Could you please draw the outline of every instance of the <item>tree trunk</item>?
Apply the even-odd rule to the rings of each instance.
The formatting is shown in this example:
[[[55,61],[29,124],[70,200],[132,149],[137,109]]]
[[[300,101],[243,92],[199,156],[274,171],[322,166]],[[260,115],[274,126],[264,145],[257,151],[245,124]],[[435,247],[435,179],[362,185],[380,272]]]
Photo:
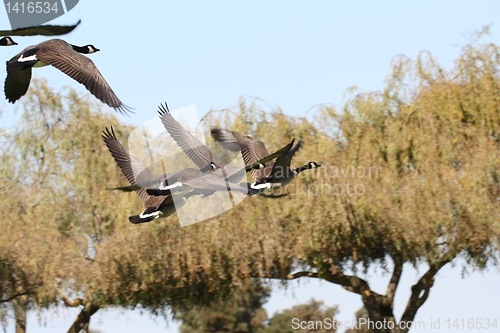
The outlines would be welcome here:
[[[402,271],[402,265],[395,262],[395,266],[391,280],[388,287],[386,295],[379,295],[369,290],[364,290],[361,294],[364,305],[368,313],[368,330],[372,332],[381,333],[405,333],[409,332],[408,323],[412,323],[419,308],[424,304],[428,297],[434,281],[434,277],[437,272],[446,262],[441,263],[435,266],[431,266],[427,271],[412,288],[412,292],[405,311],[398,323],[393,315],[394,296]]]
[[[73,324],[68,331],[68,333],[78,333],[83,331],[83,332],[87,333],[89,329],[90,320],[92,315],[96,313],[99,309],[99,306],[95,305],[94,306],[91,302],[87,302]]]
[[[378,333],[407,333],[410,329],[405,326],[412,323],[419,308],[424,304],[428,297],[433,284],[435,274],[449,261],[445,260],[430,266],[428,270],[411,289],[412,292],[406,308],[399,322],[396,321],[393,311],[395,293],[399,283],[402,274],[403,262],[397,259],[392,258],[394,263],[394,269],[385,295],[379,294],[371,290],[367,281],[355,276],[344,275],[338,268],[327,261],[325,265],[316,267],[319,272],[314,272],[302,271],[287,275],[285,279],[292,280],[302,277],[307,277],[323,279],[329,282],[340,285],[345,289],[360,295],[364,305],[368,313],[368,318],[362,318],[364,324],[361,330],[365,329],[368,331]],[[277,276],[269,275],[270,278],[284,278],[281,276]]]
[[[366,327],[369,332],[384,333],[400,333],[400,330],[398,329],[397,322],[394,316],[392,309],[381,304],[370,300],[365,300],[365,297],[362,297],[364,305],[368,313],[368,318],[365,318],[364,326]]]
[[[22,295],[15,298],[11,301],[13,305],[14,310],[15,322],[15,333],[26,333],[27,317],[27,311],[28,295]]]

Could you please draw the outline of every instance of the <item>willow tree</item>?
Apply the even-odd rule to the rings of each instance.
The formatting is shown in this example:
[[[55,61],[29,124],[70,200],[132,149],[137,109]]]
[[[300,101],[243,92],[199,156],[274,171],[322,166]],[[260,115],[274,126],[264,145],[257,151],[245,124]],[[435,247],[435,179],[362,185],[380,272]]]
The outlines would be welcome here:
[[[0,193],[0,207],[3,231],[0,236],[3,257],[0,261],[2,300],[11,301],[14,306],[17,332],[23,332],[26,325],[26,310],[59,305],[62,299],[69,306],[83,306],[82,313],[77,319],[75,325],[84,326],[99,307],[92,302],[93,291],[86,288],[86,281],[90,272],[89,261],[96,256],[96,245],[104,240],[116,227],[115,221],[122,221],[135,206],[130,196],[113,197],[106,189],[108,181],[118,179],[119,171],[102,157],[106,153],[99,134],[105,126],[118,125],[117,118],[103,113],[97,105],[71,91],[67,94],[54,93],[44,81],[35,81],[29,94],[24,99],[21,117],[14,127],[2,134],[1,167],[2,183]]]
[[[114,306],[135,308],[141,306],[160,313],[175,302],[187,307],[188,301],[200,303],[200,299],[211,297],[203,281],[192,285],[165,266],[161,266],[158,274],[150,264],[165,248],[155,248],[154,240],[161,237],[163,223],[171,223],[170,220],[144,228],[130,224],[127,217],[141,210],[140,200],[133,194],[111,192],[107,188],[127,182],[104,145],[101,135],[104,128],[113,125],[120,140],[125,143],[132,127],[119,123],[114,115],[103,113],[98,105],[70,90],[64,93],[56,93],[42,80],[34,80],[32,88],[23,101],[21,118],[14,127],[2,132],[0,207],[3,231],[0,235],[0,301],[12,303],[16,319],[16,331],[24,332],[26,325],[26,310],[37,310],[63,305],[82,309],[68,332],[88,330],[91,316],[100,309]],[[188,288],[197,288],[198,294]]]
[[[499,68],[500,55],[495,45],[473,46],[467,45],[452,70],[445,71],[429,53],[422,53],[416,61],[400,58],[396,59],[385,89],[381,92],[360,94],[351,99],[342,110],[324,107],[315,122],[287,117],[279,109],[270,114],[258,111],[258,105],[241,102],[238,110],[212,114],[207,123],[247,133],[266,142],[271,150],[286,144],[292,137],[303,137],[305,144],[293,163],[315,160],[324,166],[315,173],[305,171],[289,189],[290,196],[276,200],[250,198],[234,209],[212,220],[179,230],[175,225],[164,225],[164,236],[155,238],[154,247],[162,250],[148,249],[152,267],[160,271],[164,265],[188,282],[208,281],[209,291],[216,291],[247,277],[287,281],[303,277],[320,279],[339,285],[360,296],[372,322],[380,323],[370,329],[380,332],[406,332],[409,328],[397,327],[400,321],[411,321],[429,296],[436,273],[445,265],[461,257],[472,267],[484,268],[488,262],[495,263],[498,257],[499,140],[500,94]],[[394,318],[394,298],[405,263],[429,266],[413,287],[402,318]],[[385,294],[375,292],[360,274],[374,265],[392,270]]]
[[[16,332],[23,332],[26,326],[26,311],[32,303],[30,299],[41,303],[48,302],[51,297],[41,288],[51,274],[53,261],[46,259],[51,257],[55,260],[65,256],[64,241],[59,241],[57,230],[42,227],[40,221],[50,218],[52,213],[46,206],[49,193],[43,190],[49,182],[50,174],[43,171],[46,162],[43,150],[43,143],[38,140],[29,140],[30,128],[24,128],[24,137],[15,128],[3,130],[1,137],[2,144],[0,170],[1,179],[0,192],[0,205],[2,229],[0,236],[0,251],[1,255],[0,276],[1,300],[5,302],[11,302],[13,306],[16,320]],[[26,149],[19,149],[22,145]]]

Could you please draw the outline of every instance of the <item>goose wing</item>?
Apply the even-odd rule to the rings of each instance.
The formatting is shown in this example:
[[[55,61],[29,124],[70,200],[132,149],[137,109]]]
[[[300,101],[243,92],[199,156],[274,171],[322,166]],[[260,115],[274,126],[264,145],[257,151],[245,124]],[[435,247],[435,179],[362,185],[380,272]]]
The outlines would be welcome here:
[[[161,185],[165,183],[165,181],[169,181],[175,174],[176,173],[167,173],[160,175],[150,179],[141,181],[138,181],[134,183],[131,183],[131,185],[118,187],[114,188],[114,190],[118,190],[126,192],[136,191],[142,188],[157,188]]]
[[[178,122],[174,119],[170,112],[166,103],[165,106],[160,105],[158,113],[165,128],[177,144],[188,157],[196,164],[198,168],[203,169],[205,168],[213,162],[220,167],[226,164],[225,162],[221,160],[218,156],[212,153],[208,148],[189,132]]]
[[[257,180],[268,177],[271,173],[274,165],[274,159],[283,156],[289,152],[293,145],[294,140],[283,148],[270,155],[263,142],[238,132],[220,129],[212,129],[211,132],[213,139],[218,142],[226,149],[233,151],[241,150],[244,161],[247,166],[266,163],[267,167],[260,169],[252,170],[251,174],[255,180]]]
[[[0,36],[32,36],[39,35],[50,36],[61,35],[66,34],[74,30],[81,22],[80,19],[76,24],[72,25],[63,26],[57,25],[47,25],[33,26],[24,28],[20,28],[12,30],[0,30]]]
[[[240,192],[244,194],[249,194],[249,188],[245,187],[232,183],[222,178],[216,176],[212,174],[205,174],[202,176],[183,181],[183,183],[188,186],[198,189],[208,190],[215,191],[228,191],[226,190],[236,191]]]
[[[30,68],[23,69],[20,67],[11,67],[7,66],[7,75],[5,80],[4,91],[7,100],[11,103],[13,103],[25,95],[29,87],[32,75],[32,69]]]
[[[110,129],[106,128],[103,132],[102,136],[107,147],[120,169],[131,185],[149,180],[153,178],[153,175],[147,167],[131,154],[128,151],[118,140],[115,135],[113,127],[110,127]],[[162,204],[168,204],[167,200],[169,196],[152,196],[148,195],[145,188],[139,188],[136,192],[146,208],[151,207],[159,208]],[[134,168],[137,173],[137,178],[134,174]]]
[[[276,161],[273,168],[271,172],[268,176],[269,177],[283,178],[289,171],[291,161],[296,152],[301,148],[302,142],[300,139],[297,144],[284,155],[276,159]]]
[[[136,181],[135,183],[131,183],[131,185],[118,187],[114,188],[114,190],[118,190],[126,192],[136,191],[142,188],[159,188],[161,185],[175,182],[178,178],[186,169],[181,171],[165,173],[161,175],[151,178],[143,180],[142,178],[147,178],[145,177],[139,177],[142,179]],[[195,170],[202,174],[204,174],[200,170]]]
[[[255,162],[267,157],[269,153],[263,142],[255,139],[247,135],[244,135],[238,132],[220,129],[212,129],[211,132],[213,139],[218,142],[226,149],[232,151],[237,151],[241,150],[244,161],[247,165]]]
[[[37,59],[53,66],[83,85],[98,99],[116,110],[122,113],[130,112],[130,108],[121,102],[104,78],[91,59],[74,50],[71,45],[62,40],[54,39],[47,43],[39,44],[40,50],[36,55]]]

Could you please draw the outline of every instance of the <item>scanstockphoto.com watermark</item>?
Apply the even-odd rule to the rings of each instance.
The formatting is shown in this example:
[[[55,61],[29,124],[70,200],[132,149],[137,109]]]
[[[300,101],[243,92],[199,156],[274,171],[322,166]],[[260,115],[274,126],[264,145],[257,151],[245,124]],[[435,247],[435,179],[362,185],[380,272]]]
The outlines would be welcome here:
[[[402,321],[397,324],[392,321],[385,320],[381,321],[373,321],[368,318],[353,319],[349,321],[338,321],[331,318],[324,318],[323,320],[309,321],[300,320],[299,318],[292,318],[292,329],[297,330],[301,329],[315,330],[332,329],[337,330],[346,329],[344,330],[353,329],[357,330],[362,329],[374,330],[375,329],[393,329],[397,328],[402,329],[425,329],[425,323],[422,321],[407,321],[409,322]]]
[[[402,329],[421,330],[425,331],[446,329],[447,330],[497,330],[499,326],[499,322],[498,318],[485,318],[479,317],[477,318],[430,318],[429,320],[401,321],[397,323],[389,320],[375,321],[365,318],[353,319],[349,321],[338,321],[333,318],[324,318],[323,320],[307,321],[297,318],[293,318],[291,327],[295,330],[312,330],[333,329],[338,330],[342,329],[346,330],[350,329],[359,330],[363,329],[372,330],[385,330]]]
[[[11,28],[14,29],[22,28],[44,24],[54,19],[63,15],[71,10],[78,4],[79,0],[45,0],[41,1],[31,0],[4,0],[5,9],[10,22]]]

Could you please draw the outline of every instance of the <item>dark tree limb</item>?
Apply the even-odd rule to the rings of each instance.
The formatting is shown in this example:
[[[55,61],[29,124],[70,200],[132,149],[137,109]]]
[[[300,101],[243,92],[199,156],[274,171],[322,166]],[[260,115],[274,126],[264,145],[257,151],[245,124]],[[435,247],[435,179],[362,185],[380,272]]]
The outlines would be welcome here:
[[[395,294],[401,278],[403,270],[403,263],[399,260],[393,258],[394,264],[394,268],[388,285],[386,291],[386,295],[379,294],[371,290],[367,281],[356,276],[346,275],[334,266],[316,272],[306,271],[300,271],[293,274],[284,275],[265,274],[260,277],[275,279],[283,279],[292,280],[304,277],[322,279],[341,286],[348,291],[361,295],[363,303],[369,315],[370,320],[375,321],[382,321],[386,320],[396,323],[393,312]],[[448,262],[446,260],[436,265],[432,265],[429,269],[412,288],[412,293],[408,302],[407,307],[400,321],[413,321],[418,309],[424,304],[428,297],[430,290],[433,285],[435,274]],[[385,328],[380,330],[375,329],[376,332],[386,332]],[[407,332],[408,330],[395,330],[399,332]]]
[[[447,260],[436,265],[431,265],[427,272],[422,276],[416,284],[412,286],[412,292],[405,311],[402,316],[401,321],[413,321],[414,318],[419,308],[424,304],[428,297],[431,287],[433,286],[435,274],[447,263]]]
[[[6,298],[2,298],[0,299],[0,303],[9,302],[13,300],[18,297],[22,296],[27,295],[31,292],[28,290],[29,291],[25,291],[14,294]]]
[[[387,301],[391,304],[391,307],[393,307],[394,301],[394,297],[402,274],[403,268],[403,263],[396,259],[393,259],[394,263],[394,269],[389,283],[386,292]]]
[[[88,300],[86,301],[80,298],[76,298],[73,302],[65,296],[60,289],[57,288],[57,291],[61,299],[67,306],[72,307],[78,307],[83,305],[83,308],[68,331],[68,333],[72,333],[87,332],[89,327],[91,316],[95,314],[101,307],[97,305]]]
[[[316,272],[302,271],[292,274],[288,274],[286,277],[287,280],[292,280],[297,279],[303,277],[308,277],[322,279],[327,281],[341,286],[345,289],[349,291],[360,295],[363,297],[369,296],[370,297],[375,297],[379,299],[385,298],[386,297],[375,292],[371,291],[369,285],[367,281],[356,276],[345,275],[338,270],[334,270],[333,273],[331,270],[327,272],[321,272],[321,274]],[[265,275],[264,277],[269,278],[280,278],[275,276],[269,276]]]
[[[78,333],[82,331],[87,332],[89,328],[90,320],[92,315],[96,313],[100,308],[99,306],[95,305],[90,302],[86,302],[83,309],[82,310],[68,331],[68,333]]]
[[[15,325],[15,332],[18,333],[25,333],[26,331],[27,319],[27,310],[28,296],[26,295],[22,295],[12,300],[12,304],[14,309]]]
[[[78,298],[74,301],[72,301],[68,298],[65,295],[58,287],[56,284],[56,290],[58,294],[61,299],[65,304],[66,305],[70,307],[77,307],[81,305],[85,305],[85,301],[83,299],[79,298]]]

